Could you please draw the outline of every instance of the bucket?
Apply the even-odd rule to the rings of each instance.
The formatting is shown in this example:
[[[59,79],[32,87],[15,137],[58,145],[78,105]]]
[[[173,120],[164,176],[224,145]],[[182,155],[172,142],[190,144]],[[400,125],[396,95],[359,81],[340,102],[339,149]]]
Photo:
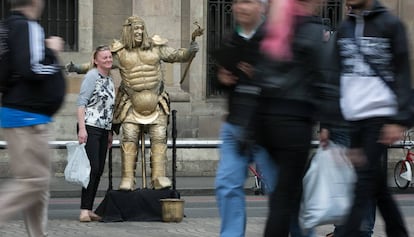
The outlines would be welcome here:
[[[161,204],[162,208],[162,220],[165,222],[181,222],[183,218],[184,214],[184,200],[171,198],[172,199],[160,199]]]

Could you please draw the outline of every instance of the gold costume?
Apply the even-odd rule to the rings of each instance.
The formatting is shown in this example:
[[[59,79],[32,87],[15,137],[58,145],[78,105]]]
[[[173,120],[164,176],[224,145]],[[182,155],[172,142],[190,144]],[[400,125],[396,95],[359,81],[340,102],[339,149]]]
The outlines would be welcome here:
[[[172,182],[166,177],[165,165],[167,146],[167,132],[168,118],[170,111],[170,101],[168,93],[164,90],[164,81],[160,63],[188,62],[195,52],[190,49],[175,49],[167,46],[167,41],[158,36],[149,38],[146,32],[144,21],[136,16],[131,16],[125,22],[121,41],[115,40],[111,46],[115,64],[119,69],[122,80],[116,98],[113,124],[120,124],[122,133],[121,146],[122,170],[121,190],[133,190],[135,186],[135,172],[140,134],[142,132],[148,133],[150,137],[151,151],[150,159],[151,163],[151,184],[153,188],[158,189],[170,187]]]
[[[166,177],[165,167],[167,144],[167,132],[168,118],[170,111],[170,101],[169,96],[164,87],[164,80],[161,68],[161,62],[172,63],[190,61],[198,50],[198,44],[192,39],[189,49],[184,48],[176,49],[167,46],[167,40],[156,35],[151,38],[148,37],[143,19],[137,16],[131,16],[124,22],[122,35],[120,40],[114,40],[110,47],[112,52],[115,67],[119,69],[122,80],[116,96],[113,126],[120,126],[122,134],[121,145],[122,177],[119,189],[124,190],[135,190],[135,173],[138,150],[138,142],[142,132],[148,133],[150,137],[151,151],[150,157],[151,165],[151,184],[153,188],[158,189],[170,187],[172,182]],[[72,62],[66,66],[69,72],[86,73],[91,64],[74,65]]]

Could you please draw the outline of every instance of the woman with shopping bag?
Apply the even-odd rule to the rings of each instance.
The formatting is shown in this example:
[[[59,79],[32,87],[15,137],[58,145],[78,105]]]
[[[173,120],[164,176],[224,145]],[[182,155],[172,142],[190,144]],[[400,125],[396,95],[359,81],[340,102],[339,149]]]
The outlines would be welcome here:
[[[87,188],[82,188],[81,201],[81,209],[79,221],[83,222],[87,222],[100,220],[100,217],[92,211],[94,201],[100,180],[104,170],[105,162],[108,146],[112,146],[112,120],[114,108],[115,96],[115,87],[110,72],[113,61],[111,52],[108,46],[103,45],[96,48],[94,52],[92,61],[93,67],[85,76],[81,86],[77,104],[78,106],[77,112],[78,124],[78,140],[80,144],[86,143],[85,149],[89,159],[91,168],[90,176],[90,180]]]

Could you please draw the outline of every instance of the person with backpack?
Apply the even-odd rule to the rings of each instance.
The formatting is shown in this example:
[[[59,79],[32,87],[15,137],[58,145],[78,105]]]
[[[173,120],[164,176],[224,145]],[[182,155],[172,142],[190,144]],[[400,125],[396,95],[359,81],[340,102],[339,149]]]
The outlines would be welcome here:
[[[49,152],[49,132],[48,125],[63,103],[65,94],[65,80],[57,57],[59,52],[63,50],[63,40],[59,37],[52,37],[45,39],[43,28],[37,22],[41,15],[44,7],[44,0],[9,0],[12,8],[11,14],[4,22],[7,27],[7,45],[9,53],[8,64],[8,76],[1,80],[7,80],[7,88],[2,91],[2,105],[0,115],[0,123],[7,145],[8,153],[10,158],[9,167],[14,178],[5,183],[0,189],[0,224],[21,212],[24,218],[27,232],[30,237],[42,237],[47,236],[48,207],[51,160]]]

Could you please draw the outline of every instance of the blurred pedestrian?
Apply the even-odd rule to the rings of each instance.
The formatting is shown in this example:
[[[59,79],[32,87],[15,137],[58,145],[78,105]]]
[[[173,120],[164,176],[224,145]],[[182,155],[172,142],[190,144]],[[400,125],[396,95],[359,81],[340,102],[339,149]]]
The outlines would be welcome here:
[[[329,117],[320,122],[319,140],[322,147],[327,147],[329,140],[338,145],[342,146],[348,149],[351,143],[351,125],[343,116],[341,111],[339,101],[340,95],[339,90],[340,86],[339,73],[339,62],[335,61],[335,57],[337,56],[336,45],[336,35],[335,32],[330,40],[333,43],[330,50],[332,50],[331,55],[333,60],[329,63],[337,62],[333,66],[335,72],[334,76],[328,78],[332,97],[331,100],[335,103],[331,103],[329,107],[330,115]],[[360,237],[371,237],[374,229],[376,216],[376,204],[374,200],[367,205],[363,221],[360,228]],[[326,237],[334,237],[343,226],[341,225],[335,225],[335,228],[333,232],[326,234]]]
[[[336,144],[348,148],[350,147],[350,136],[351,130],[350,126],[348,122],[342,119],[343,120],[330,120],[333,123],[321,124],[320,134],[319,138],[321,146],[326,146],[330,140],[331,141]],[[376,216],[376,203],[374,200],[371,202],[369,202],[365,208],[365,212],[364,217],[359,230],[359,237],[371,237],[374,229]],[[326,237],[332,237],[337,236],[338,232],[344,226],[340,225],[335,225],[335,228],[333,232],[327,234]]]
[[[258,80],[262,87],[258,110],[258,116],[255,128],[257,135],[258,142],[265,147],[278,167],[278,181],[276,187],[269,200],[270,208],[264,235],[286,237],[294,234],[295,228],[289,229],[292,224],[297,223],[302,191],[302,182],[311,146],[312,133],[318,106],[316,98],[323,97],[322,88],[316,85],[324,81],[328,74],[324,72],[330,66],[325,63],[327,55],[326,46],[330,36],[322,22],[321,18],[315,16],[322,0],[280,0],[273,1],[270,9],[266,35],[262,42],[262,50],[265,55],[262,61],[257,67]]]
[[[115,89],[113,80],[110,74],[113,62],[112,53],[109,46],[102,45],[96,48],[93,54],[93,67],[85,76],[81,86],[77,104],[78,106],[77,112],[78,124],[78,140],[80,144],[86,143],[85,147],[91,167],[90,180],[87,188],[82,188],[81,203],[81,210],[79,220],[82,222],[99,221],[101,218],[92,211],[94,201],[101,177],[103,173],[105,165],[105,161],[108,148],[112,145],[112,123],[115,99]]]
[[[407,229],[400,212],[388,189],[387,182],[387,173],[382,166],[381,159],[387,151],[387,146],[401,139],[406,128],[410,125],[408,108],[410,101],[411,79],[408,44],[406,32],[403,23],[376,0],[346,0],[346,4],[352,8],[346,19],[340,26],[338,30],[338,39],[339,55],[341,70],[340,87],[341,97],[341,110],[346,120],[350,121],[351,127],[351,144],[352,158],[357,174],[353,207],[346,221],[336,237],[357,237],[368,203],[375,199],[386,226],[387,237],[408,237]]]
[[[224,55],[231,61],[235,63],[226,68],[221,65],[218,68],[218,78],[221,84],[227,88],[229,93],[228,108],[229,112],[221,127],[220,138],[222,142],[220,149],[220,157],[215,181],[216,195],[221,221],[220,237],[245,237],[246,219],[245,196],[244,185],[248,176],[248,166],[251,162],[255,162],[258,168],[262,173],[264,181],[269,188],[268,192],[272,192],[276,179],[276,168],[265,150],[259,146],[253,146],[245,149],[249,151],[244,152],[241,143],[245,134],[245,129],[246,123],[249,119],[250,113],[246,107],[255,102],[248,90],[253,71],[254,63],[257,62],[259,55],[259,43],[263,36],[263,29],[264,15],[267,3],[265,0],[234,0],[232,4],[233,15],[237,25],[235,30],[226,40],[223,47],[234,55]]]
[[[7,142],[7,146],[10,159],[9,167],[14,178],[3,185],[0,189],[0,224],[21,212],[24,218],[27,232],[30,237],[42,237],[47,236],[47,230],[50,172],[50,164],[48,123],[52,122],[52,117],[63,104],[65,92],[65,81],[61,71],[57,55],[63,48],[64,41],[58,37],[45,38],[43,29],[37,22],[41,15],[44,7],[44,0],[9,0],[11,7],[11,15],[5,20],[8,30],[8,47],[10,51],[9,65],[10,71],[6,79],[8,87],[2,94],[2,106],[0,116],[4,136]]]

